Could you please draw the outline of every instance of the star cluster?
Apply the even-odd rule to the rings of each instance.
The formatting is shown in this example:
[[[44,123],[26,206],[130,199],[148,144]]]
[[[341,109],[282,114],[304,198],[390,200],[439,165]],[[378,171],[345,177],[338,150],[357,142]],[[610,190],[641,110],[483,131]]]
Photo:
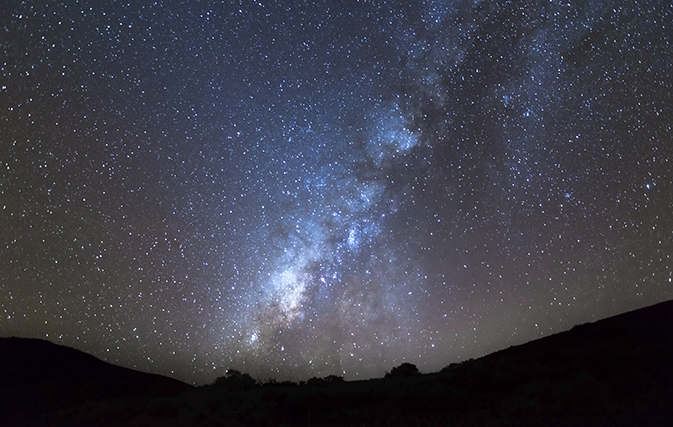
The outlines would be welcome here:
[[[351,379],[374,377],[407,360],[426,372],[614,314],[673,298],[673,6],[665,1],[356,1],[291,4],[283,2],[115,1],[9,2],[0,8],[0,334],[44,338],[89,352],[111,362],[202,384],[234,367],[258,378],[298,379],[335,374]]]

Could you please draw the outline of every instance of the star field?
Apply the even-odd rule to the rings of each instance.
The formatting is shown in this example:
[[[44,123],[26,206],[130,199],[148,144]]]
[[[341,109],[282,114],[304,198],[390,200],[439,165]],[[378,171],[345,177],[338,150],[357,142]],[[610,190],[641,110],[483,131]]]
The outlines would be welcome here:
[[[426,372],[591,321],[673,298],[673,7],[666,1],[581,1],[357,1],[308,3],[163,1],[111,2],[67,1],[48,4],[12,0],[0,8],[0,335],[44,338],[92,353],[107,361],[200,384],[236,368],[257,378],[300,379],[335,374],[350,379],[377,377],[406,360]]]

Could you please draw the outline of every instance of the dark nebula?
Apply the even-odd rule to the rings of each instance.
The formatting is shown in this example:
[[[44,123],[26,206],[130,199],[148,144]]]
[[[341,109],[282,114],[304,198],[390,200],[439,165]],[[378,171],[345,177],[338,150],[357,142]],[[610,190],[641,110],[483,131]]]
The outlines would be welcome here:
[[[26,2],[12,0],[0,9],[0,335],[41,338],[89,352],[106,361],[201,384],[233,368],[259,378],[298,379],[335,374],[350,379],[376,377],[407,360],[426,372],[584,323],[673,298],[673,7],[668,1],[363,1],[317,2],[92,1]]]

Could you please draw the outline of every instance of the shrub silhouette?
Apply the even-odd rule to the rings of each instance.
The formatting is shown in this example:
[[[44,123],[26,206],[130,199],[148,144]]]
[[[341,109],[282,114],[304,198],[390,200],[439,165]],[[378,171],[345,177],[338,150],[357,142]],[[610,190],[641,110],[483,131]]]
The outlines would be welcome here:
[[[264,386],[265,387],[294,387],[299,385],[298,383],[291,381],[277,381],[275,378],[271,378],[260,384]]]
[[[322,378],[314,377],[310,378],[306,383],[307,386],[314,387],[323,387],[331,385],[345,382],[343,376],[329,375]]]
[[[408,377],[413,376],[421,374],[416,366],[416,365],[406,362],[398,366],[393,368],[389,373],[386,373],[385,378],[404,377]]]
[[[256,384],[256,380],[252,378],[249,374],[240,372],[240,371],[233,369],[229,369],[224,376],[219,377],[213,382],[214,386],[218,388],[222,388],[242,390],[247,390],[253,388]]]
[[[326,381],[323,378],[313,377],[308,380],[307,379],[306,385],[310,387],[322,387],[327,385]]]
[[[345,382],[344,377],[342,376],[333,375],[329,375],[323,379],[329,383],[341,383]]]

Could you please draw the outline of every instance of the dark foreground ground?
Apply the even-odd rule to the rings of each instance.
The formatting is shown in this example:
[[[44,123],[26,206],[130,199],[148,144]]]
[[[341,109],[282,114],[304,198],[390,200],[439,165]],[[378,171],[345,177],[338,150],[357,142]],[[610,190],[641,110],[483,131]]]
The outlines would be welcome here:
[[[302,426],[673,426],[673,305],[672,301],[573,328],[569,331],[494,353],[482,358],[448,366],[439,373],[420,375],[409,365],[394,369],[387,378],[347,383],[338,377],[315,378],[303,383],[257,383],[247,375],[233,372],[210,385],[196,388],[171,379],[110,365],[82,352],[39,340],[12,338],[0,338],[0,426],[273,426],[295,425]]]

